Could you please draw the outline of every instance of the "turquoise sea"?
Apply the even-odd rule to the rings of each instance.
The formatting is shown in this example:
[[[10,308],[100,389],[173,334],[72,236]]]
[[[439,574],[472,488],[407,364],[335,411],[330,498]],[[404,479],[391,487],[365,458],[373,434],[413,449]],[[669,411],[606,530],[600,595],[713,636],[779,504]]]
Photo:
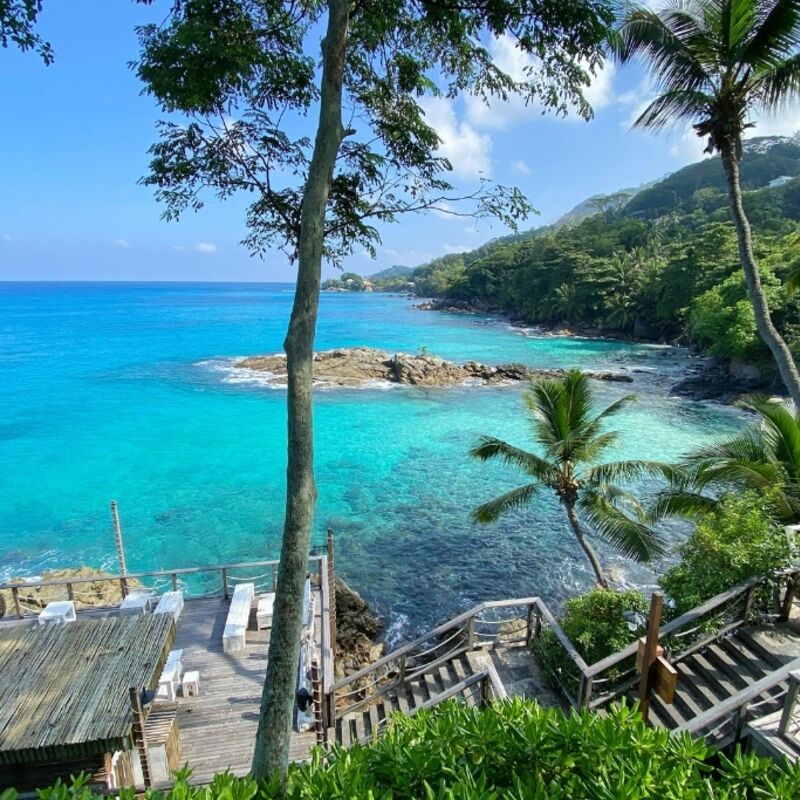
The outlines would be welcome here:
[[[0,577],[37,574],[57,566],[113,566],[114,548],[108,501],[119,500],[130,569],[164,568],[277,557],[282,520],[285,459],[285,392],[260,385],[231,367],[234,357],[280,351],[292,300],[291,284],[0,284]],[[590,574],[554,498],[491,527],[475,527],[468,517],[470,508],[515,484],[516,475],[505,467],[472,463],[465,455],[478,434],[488,433],[526,444],[529,429],[520,411],[520,387],[465,387],[431,390],[398,387],[317,392],[316,405],[318,503],[314,541],[323,542],[326,526],[337,531],[339,570],[387,615],[391,637],[403,636],[488,597],[540,594],[556,602],[591,582]],[[485,316],[416,311],[410,299],[385,295],[323,294],[317,348],[368,345],[395,351],[427,351],[451,359],[631,371],[634,384],[597,383],[599,403],[635,390],[639,403],[615,420],[626,435],[621,455],[667,459],[743,423],[735,410],[668,397],[668,389],[690,359],[684,350],[619,342],[540,336]],[[664,564],[642,569],[599,548],[624,581],[646,585]],[[666,533],[677,544],[686,530],[675,524]]]

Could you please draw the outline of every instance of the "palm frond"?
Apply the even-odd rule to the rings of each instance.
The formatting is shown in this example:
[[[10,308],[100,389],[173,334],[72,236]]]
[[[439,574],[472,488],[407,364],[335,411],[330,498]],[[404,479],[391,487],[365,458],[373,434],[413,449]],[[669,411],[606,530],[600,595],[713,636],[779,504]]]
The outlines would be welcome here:
[[[694,520],[700,520],[717,506],[717,499],[700,493],[678,489],[670,489],[657,494],[648,511],[648,517],[651,523],[668,517],[679,517]]]
[[[536,477],[541,480],[546,480],[552,470],[551,464],[544,459],[532,453],[511,445],[504,441],[493,437],[484,436],[479,439],[479,443],[470,451],[470,456],[480,460],[498,459],[504,463],[518,467],[528,474]]]
[[[471,514],[473,521],[485,524],[493,522],[503,515],[512,510],[528,504],[534,497],[540,488],[540,484],[532,483],[512,490],[475,508]]]
[[[645,477],[661,477],[673,483],[680,483],[687,480],[686,472],[678,466],[656,461],[644,460],[622,460],[592,466],[583,473],[583,479],[585,483],[613,483],[619,481],[633,481]]]
[[[708,114],[713,102],[712,98],[707,94],[699,90],[679,89],[672,89],[665,92],[652,101],[637,118],[633,123],[633,127],[649,129],[657,132],[666,130],[684,121],[691,120]]]
[[[754,95],[754,106],[768,113],[773,113],[780,110],[793,103],[800,97],[800,54],[796,54],[783,60],[769,69],[763,70],[753,79]]]
[[[761,20],[757,20],[752,13],[741,21],[742,25],[750,25],[751,34],[741,50],[739,57],[741,63],[750,64],[758,70],[766,68],[773,69],[786,61],[786,54],[795,52],[800,45],[800,2],[796,0],[776,0],[766,12]],[[737,7],[753,4],[733,3]]]
[[[613,487],[598,487],[583,492],[578,505],[580,510],[585,516],[596,533],[605,540],[616,550],[625,556],[641,562],[649,561],[667,552],[658,534],[647,524],[648,518],[641,508],[633,507],[628,503],[620,503],[621,498]],[[627,505],[632,513],[627,513],[619,505]]]

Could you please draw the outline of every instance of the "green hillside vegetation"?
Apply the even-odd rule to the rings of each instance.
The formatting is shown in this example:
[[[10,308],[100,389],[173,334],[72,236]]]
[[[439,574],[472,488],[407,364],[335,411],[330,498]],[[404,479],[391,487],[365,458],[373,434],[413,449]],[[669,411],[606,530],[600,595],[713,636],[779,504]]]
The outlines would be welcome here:
[[[689,341],[715,356],[772,364],[758,336],[746,292],[719,158],[710,158],[685,168],[639,192],[623,208],[603,210],[575,225],[537,230],[498,239],[468,253],[448,255],[416,268],[411,276],[417,294],[465,302],[482,309],[505,312],[531,324],[574,326],[585,331],[635,335],[644,338]],[[800,176],[800,146],[790,139],[750,142],[742,164],[745,205],[755,230],[757,251],[777,325],[796,350],[800,341],[800,306],[796,297],[787,295],[784,284],[800,257],[800,178],[771,189],[767,183],[781,175]],[[379,282],[378,288],[393,289],[392,280]]]

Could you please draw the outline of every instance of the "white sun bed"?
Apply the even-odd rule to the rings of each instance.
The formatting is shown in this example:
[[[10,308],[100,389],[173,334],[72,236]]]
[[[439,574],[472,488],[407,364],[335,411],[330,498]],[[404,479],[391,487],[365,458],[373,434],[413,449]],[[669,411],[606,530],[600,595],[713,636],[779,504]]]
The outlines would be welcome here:
[[[254,583],[239,583],[235,589],[231,601],[223,634],[223,650],[227,653],[233,653],[243,651],[246,646],[246,631],[249,623],[249,619],[255,593]]]

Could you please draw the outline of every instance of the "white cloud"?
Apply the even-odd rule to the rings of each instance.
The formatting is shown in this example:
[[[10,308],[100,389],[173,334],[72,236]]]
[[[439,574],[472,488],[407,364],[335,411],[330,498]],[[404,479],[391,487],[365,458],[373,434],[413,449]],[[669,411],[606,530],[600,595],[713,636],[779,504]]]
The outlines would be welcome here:
[[[213,253],[217,252],[219,248],[213,244],[205,242],[198,242],[189,246],[177,245],[173,246],[173,250],[178,251],[190,251],[202,253]]]
[[[761,136],[790,136],[800,129],[800,107],[795,105],[790,108],[782,110],[779,114],[772,115],[756,114],[751,116],[750,122],[755,123],[755,127],[747,130],[746,138]]]
[[[450,203],[444,200],[437,203],[435,207],[431,207],[430,211],[436,216],[444,219],[453,220],[458,218],[457,211]]]
[[[473,126],[464,120],[458,121],[452,102],[443,98],[427,98],[422,104],[427,123],[436,131],[442,141],[437,153],[448,159],[453,169],[453,174],[461,178],[474,179],[482,176],[487,177],[491,174],[490,154],[492,143],[490,136],[477,132]]]
[[[522,175],[528,176],[532,174],[531,170],[524,160],[518,159],[513,163],[512,167],[514,171]]]
[[[457,244],[455,245],[447,243],[443,243],[443,249],[447,254],[451,254],[467,252],[473,249],[473,247],[469,245],[463,244]]]
[[[132,243],[125,239],[119,238],[115,238],[112,242],[115,246],[120,248],[127,249],[132,247]]]

